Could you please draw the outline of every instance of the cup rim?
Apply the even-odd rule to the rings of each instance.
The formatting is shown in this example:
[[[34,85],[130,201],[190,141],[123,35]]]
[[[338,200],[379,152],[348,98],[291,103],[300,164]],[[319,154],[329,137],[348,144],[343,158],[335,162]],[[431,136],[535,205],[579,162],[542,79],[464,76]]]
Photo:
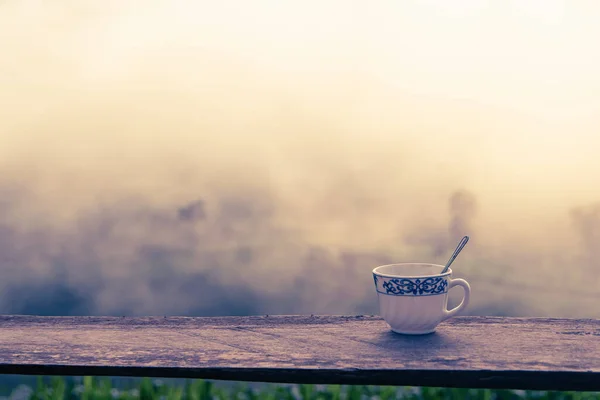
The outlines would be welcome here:
[[[452,270],[453,269],[449,268],[446,273],[414,275],[387,274],[379,272],[377,270],[384,267],[395,266],[412,265],[429,266],[433,266],[440,267],[442,270],[445,266],[443,265],[433,263],[415,262],[406,262],[404,263],[396,263],[381,265],[374,268],[372,272],[374,274],[382,277],[393,278],[419,278],[440,277],[444,277],[448,276],[452,274]]]

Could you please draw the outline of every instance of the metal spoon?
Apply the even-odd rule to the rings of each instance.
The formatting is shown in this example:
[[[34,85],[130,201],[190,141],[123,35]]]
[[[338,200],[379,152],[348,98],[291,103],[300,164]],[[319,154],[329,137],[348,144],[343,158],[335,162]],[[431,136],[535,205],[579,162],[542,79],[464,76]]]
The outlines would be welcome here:
[[[446,264],[444,269],[442,270],[441,274],[444,274],[448,269],[453,262],[469,240],[469,236],[464,236],[459,243],[454,252]]]

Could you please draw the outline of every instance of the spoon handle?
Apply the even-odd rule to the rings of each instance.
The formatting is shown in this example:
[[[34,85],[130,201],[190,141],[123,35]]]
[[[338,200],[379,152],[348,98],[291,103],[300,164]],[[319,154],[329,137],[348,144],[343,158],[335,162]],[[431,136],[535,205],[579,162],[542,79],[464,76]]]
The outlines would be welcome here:
[[[469,239],[469,236],[464,236],[459,243],[455,250],[446,264],[445,268],[442,270],[441,274],[445,273],[461,251],[467,243]]]

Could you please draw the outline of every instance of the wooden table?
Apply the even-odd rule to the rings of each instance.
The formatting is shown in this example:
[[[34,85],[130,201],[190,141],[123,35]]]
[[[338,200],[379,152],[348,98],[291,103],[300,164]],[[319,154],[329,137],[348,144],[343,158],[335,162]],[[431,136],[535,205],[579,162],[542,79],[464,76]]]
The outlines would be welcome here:
[[[370,316],[270,316],[202,318],[168,317],[121,318],[117,317],[68,317],[0,316],[0,374],[175,377],[246,381],[304,383],[398,385],[417,386],[557,390],[600,391],[600,320],[525,318],[457,317],[441,324],[435,333],[423,336],[405,336],[392,333],[382,319]]]

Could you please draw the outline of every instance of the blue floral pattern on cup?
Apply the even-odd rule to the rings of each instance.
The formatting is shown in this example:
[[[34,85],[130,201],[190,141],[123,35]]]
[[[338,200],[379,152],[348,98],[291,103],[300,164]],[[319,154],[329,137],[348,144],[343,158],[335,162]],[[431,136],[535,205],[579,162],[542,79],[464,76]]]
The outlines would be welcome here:
[[[447,277],[409,278],[399,278],[383,279],[383,277],[374,275],[374,280],[377,291],[382,294],[402,296],[418,296],[435,295],[447,293],[448,289]],[[379,285],[379,278],[383,282]]]

